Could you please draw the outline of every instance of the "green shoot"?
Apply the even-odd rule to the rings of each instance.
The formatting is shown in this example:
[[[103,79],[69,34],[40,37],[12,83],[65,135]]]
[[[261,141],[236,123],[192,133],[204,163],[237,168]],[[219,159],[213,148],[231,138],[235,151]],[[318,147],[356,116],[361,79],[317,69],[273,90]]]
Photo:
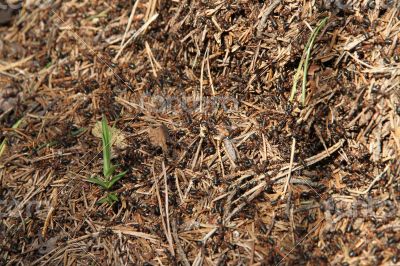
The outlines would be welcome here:
[[[0,145],[0,157],[3,154],[6,148],[7,143],[7,139],[5,138],[4,138]],[[17,129],[23,120],[22,118],[16,122],[12,127],[12,129]]]
[[[99,204],[108,203],[110,205],[111,205],[119,200],[118,197],[115,193],[110,193],[105,197],[103,198],[98,201]]]
[[[103,154],[103,174],[106,178],[110,177],[113,173],[115,169],[115,168],[111,163],[111,132],[106,119],[103,115],[102,122],[102,134]]]
[[[105,190],[110,190],[116,182],[117,182],[123,177],[124,177],[127,172],[127,170],[114,176],[113,175],[116,167],[112,165],[111,160],[111,148],[112,142],[111,144],[112,135],[106,119],[103,115],[102,122],[102,138],[103,160],[103,172],[104,178],[98,177],[92,177],[88,179],[88,182],[96,184],[100,186]],[[118,196],[114,193],[107,193],[109,194],[97,202],[101,204],[103,203],[107,203],[111,205],[118,200]]]
[[[104,189],[107,190],[111,189],[113,185],[123,177],[127,172],[128,171],[125,171],[115,176],[110,180],[106,180],[99,177],[92,177],[88,179],[89,182],[94,183],[100,186]]]
[[[326,24],[328,20],[328,16],[320,21],[318,25],[313,31],[309,39],[308,40],[300,62],[293,80],[293,85],[290,98],[290,101],[293,102],[295,95],[297,91],[297,84],[300,77],[300,74],[303,73],[302,86],[302,90],[301,101],[304,107],[305,104],[306,92],[307,79],[309,64],[312,48],[314,44],[315,40],[318,35],[320,31]]]
[[[70,132],[71,136],[75,137],[82,133],[87,129],[85,128],[79,128],[75,130],[73,130]]]

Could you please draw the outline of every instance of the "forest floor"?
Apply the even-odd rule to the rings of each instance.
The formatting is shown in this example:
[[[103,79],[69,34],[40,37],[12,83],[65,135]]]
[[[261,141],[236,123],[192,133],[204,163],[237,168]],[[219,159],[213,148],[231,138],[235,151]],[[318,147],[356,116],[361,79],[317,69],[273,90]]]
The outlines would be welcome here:
[[[159,0],[115,1],[31,1],[15,4],[0,13],[0,265],[367,265],[400,265],[400,1],[245,0],[233,1],[167,1]],[[87,179],[103,175],[102,141],[99,123],[104,115],[112,127],[112,163],[117,166],[115,173],[128,172],[107,191]],[[309,67],[304,79],[301,75],[294,99],[290,101],[293,80],[313,30],[327,17],[310,50]],[[97,202],[111,193],[119,200],[111,204]],[[306,86],[305,102],[300,101],[302,80]]]

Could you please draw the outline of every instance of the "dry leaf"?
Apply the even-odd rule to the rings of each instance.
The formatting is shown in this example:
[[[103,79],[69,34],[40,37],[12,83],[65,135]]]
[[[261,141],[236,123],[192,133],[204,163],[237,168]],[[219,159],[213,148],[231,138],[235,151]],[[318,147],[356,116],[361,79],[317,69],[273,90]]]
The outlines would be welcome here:
[[[114,146],[120,149],[124,149],[128,146],[125,135],[122,131],[113,127],[110,127],[111,136],[111,144],[112,148]],[[102,138],[102,125],[101,121],[98,121],[95,125],[92,130],[92,133],[95,137]]]
[[[169,141],[169,136],[167,127],[163,124],[154,128],[150,128],[148,132],[150,140],[154,146],[158,146],[162,148],[163,152],[166,153],[168,149],[167,145],[168,139]]]

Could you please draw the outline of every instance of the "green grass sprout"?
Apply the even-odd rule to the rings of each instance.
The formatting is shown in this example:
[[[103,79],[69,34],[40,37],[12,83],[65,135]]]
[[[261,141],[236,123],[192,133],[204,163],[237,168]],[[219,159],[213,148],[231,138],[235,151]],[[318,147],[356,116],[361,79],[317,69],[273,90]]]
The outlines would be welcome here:
[[[96,184],[100,186],[105,190],[110,190],[116,182],[117,182],[123,177],[124,177],[127,171],[122,172],[116,175],[113,175],[115,171],[116,167],[111,163],[111,156],[112,158],[111,150],[111,146],[112,134],[110,129],[108,125],[107,119],[103,115],[102,122],[102,139],[103,161],[103,172],[104,178],[96,177],[90,177],[87,181]],[[98,201],[99,204],[106,203],[110,205],[118,201],[118,196],[114,193],[108,193],[105,197]]]
[[[102,135],[103,155],[103,173],[104,177],[108,178],[112,175],[115,170],[115,168],[111,163],[111,132],[108,125],[106,118],[103,116],[102,121]]]
[[[307,78],[310,58],[311,57],[311,53],[315,40],[318,35],[320,31],[326,24],[328,20],[328,16],[327,18],[322,19],[312,33],[306,44],[305,49],[295,75],[293,79],[293,86],[291,92],[290,101],[293,102],[295,95],[297,91],[297,84],[301,74],[303,72],[301,101],[303,106],[305,105],[306,93]]]
[[[115,193],[109,193],[107,196],[99,200],[98,203],[99,204],[108,203],[106,204],[112,205],[113,203],[118,201],[119,200],[118,197]]]

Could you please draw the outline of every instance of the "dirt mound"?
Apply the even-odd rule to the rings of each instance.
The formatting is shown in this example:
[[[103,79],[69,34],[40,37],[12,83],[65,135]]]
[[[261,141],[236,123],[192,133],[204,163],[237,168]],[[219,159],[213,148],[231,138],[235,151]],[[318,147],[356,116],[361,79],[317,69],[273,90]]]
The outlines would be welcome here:
[[[400,143],[400,53],[399,36],[400,10],[398,1],[361,1],[351,4],[335,1],[266,0],[262,1],[113,1],[57,1],[52,4],[29,0],[18,8],[8,25],[0,27],[0,154],[0,249],[2,264],[159,265],[358,265],[397,264],[399,259]],[[118,173],[129,171],[108,192],[87,180],[103,173],[101,122],[103,114],[113,127],[112,162]],[[301,89],[290,102],[293,80],[313,31],[324,18],[329,18],[311,46],[309,65],[301,79],[306,86],[305,103],[301,104]],[[111,191],[119,200],[111,205],[97,202]]]

